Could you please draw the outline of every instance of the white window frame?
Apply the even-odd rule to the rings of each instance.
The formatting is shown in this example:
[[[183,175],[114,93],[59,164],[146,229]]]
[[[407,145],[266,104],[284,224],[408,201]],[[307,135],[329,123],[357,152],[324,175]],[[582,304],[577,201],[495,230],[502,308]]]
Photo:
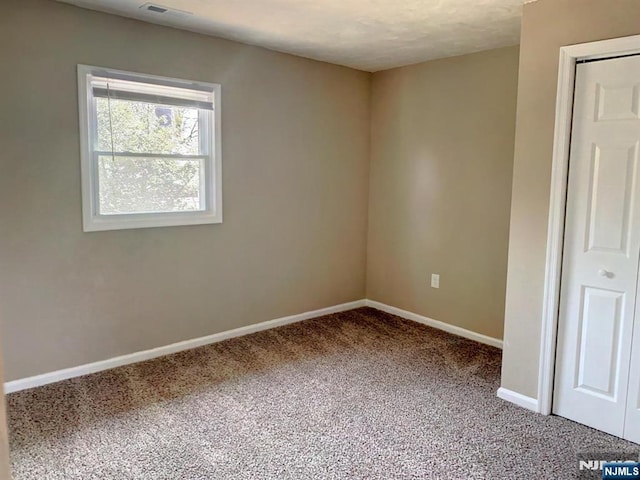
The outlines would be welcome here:
[[[86,65],[77,65],[78,81],[80,141],[81,151],[81,171],[83,226],[84,232],[159,227],[222,223],[222,184],[221,131],[221,85],[137,73]],[[209,115],[201,115],[201,141],[203,145],[205,167],[204,184],[204,209],[199,211],[101,215],[99,212],[97,154],[95,147],[97,140],[96,109],[90,78],[94,76],[109,76],[165,86],[205,89],[213,94],[214,109],[211,116],[212,121],[208,121]],[[171,157],[181,158],[180,154]]]

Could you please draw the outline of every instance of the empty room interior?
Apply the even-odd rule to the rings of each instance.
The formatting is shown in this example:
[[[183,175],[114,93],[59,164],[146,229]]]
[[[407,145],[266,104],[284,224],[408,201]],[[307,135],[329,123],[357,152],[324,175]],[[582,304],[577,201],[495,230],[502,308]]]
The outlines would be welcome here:
[[[499,479],[640,478],[640,195],[640,0],[244,0],[3,0],[0,18],[0,146],[0,270],[1,376],[6,397],[0,404],[0,479]]]

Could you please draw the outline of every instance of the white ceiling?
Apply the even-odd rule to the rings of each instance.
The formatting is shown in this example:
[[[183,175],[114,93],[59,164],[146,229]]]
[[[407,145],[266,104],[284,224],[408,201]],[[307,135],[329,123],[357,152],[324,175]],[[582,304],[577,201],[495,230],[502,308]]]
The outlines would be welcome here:
[[[149,0],[58,0],[79,6],[221,37],[315,59],[368,71],[376,71],[423,61],[511,45],[519,44],[520,26],[523,0],[157,0],[150,3],[176,10],[163,14],[155,13],[139,8]]]

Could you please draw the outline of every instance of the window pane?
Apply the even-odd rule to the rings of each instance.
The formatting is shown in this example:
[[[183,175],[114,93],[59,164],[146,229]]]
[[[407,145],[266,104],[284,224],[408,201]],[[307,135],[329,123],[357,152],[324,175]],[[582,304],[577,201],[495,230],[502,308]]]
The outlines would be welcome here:
[[[105,155],[98,158],[99,182],[99,213],[105,215],[117,214],[204,211],[204,159],[176,159],[141,157],[114,157]]]
[[[199,110],[195,108],[168,106],[132,101],[102,98],[95,98],[97,114],[98,151],[195,155],[201,154],[199,136],[200,131]]]

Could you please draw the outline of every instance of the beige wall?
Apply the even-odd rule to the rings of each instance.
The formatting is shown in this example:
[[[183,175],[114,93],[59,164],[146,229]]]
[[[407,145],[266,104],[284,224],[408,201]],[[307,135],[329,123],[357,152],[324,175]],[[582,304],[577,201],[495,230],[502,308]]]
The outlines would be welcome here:
[[[518,63],[518,46],[429,62],[374,74],[372,90],[372,154],[369,223],[367,293],[369,298],[496,338],[502,338],[506,273],[509,212],[511,190]],[[430,273],[441,274],[439,290],[430,288]]]
[[[369,138],[370,74],[218,39],[85,10],[47,0],[3,0],[0,18],[0,220],[0,316],[4,321],[5,369],[8,380],[74,366],[280,317],[363,298],[365,279]],[[212,82],[222,83],[224,224],[87,233],[82,232],[76,70],[78,63]]]
[[[0,226],[0,314],[3,318],[6,377],[10,380],[78,365],[366,297],[493,337],[502,338],[518,54],[516,46],[371,74],[218,39],[85,10],[47,0],[7,0],[0,20],[1,89],[5,92],[0,110]],[[81,219],[76,65],[80,63],[223,84],[223,160],[224,224],[218,225],[82,233]],[[441,289],[429,288],[430,273],[441,274]]]
[[[537,397],[540,338],[550,184],[559,48],[567,45],[636,34],[640,33],[640,0],[540,0],[524,6],[520,58],[517,119],[510,234],[502,383],[503,387],[528,396]]]

